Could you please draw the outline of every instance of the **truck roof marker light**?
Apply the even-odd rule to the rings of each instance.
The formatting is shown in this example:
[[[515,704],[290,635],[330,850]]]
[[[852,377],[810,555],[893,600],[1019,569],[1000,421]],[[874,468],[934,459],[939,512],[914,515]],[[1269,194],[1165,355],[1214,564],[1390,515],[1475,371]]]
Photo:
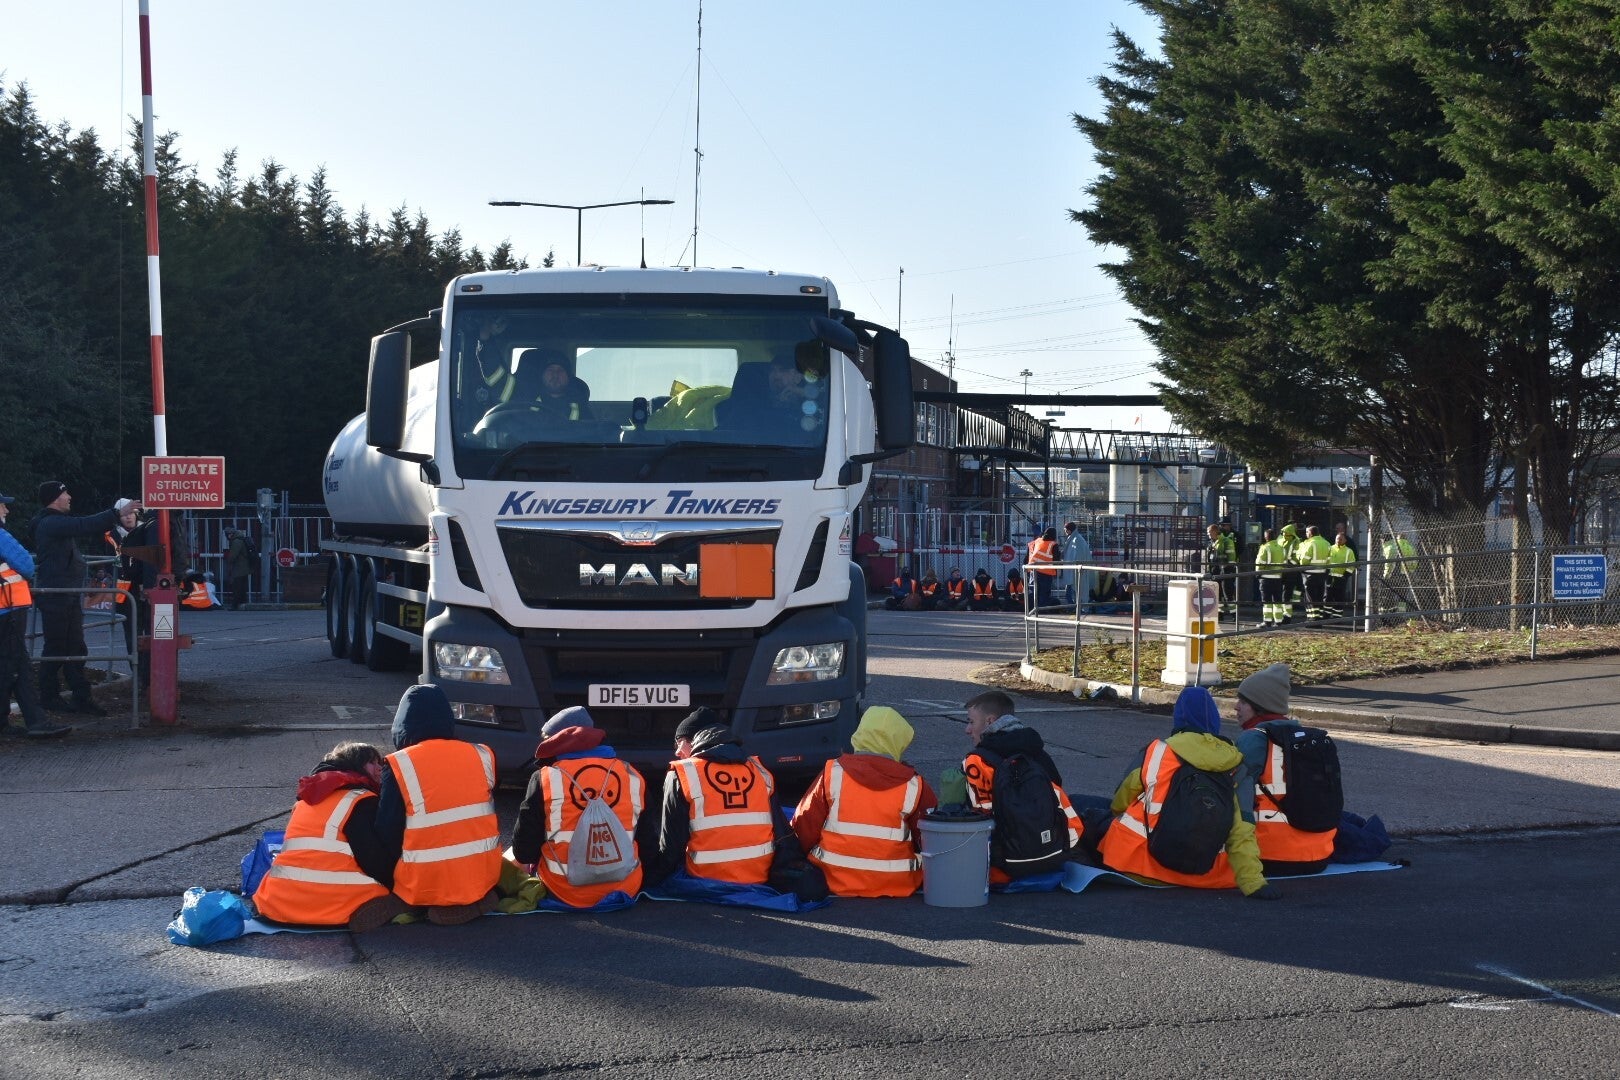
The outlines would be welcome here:
[[[823,291],[821,287],[817,285],[802,285],[799,290],[802,294],[820,295]]]
[[[470,293],[475,293],[482,292],[484,287],[482,284],[472,283],[464,284],[460,287],[460,291]]]

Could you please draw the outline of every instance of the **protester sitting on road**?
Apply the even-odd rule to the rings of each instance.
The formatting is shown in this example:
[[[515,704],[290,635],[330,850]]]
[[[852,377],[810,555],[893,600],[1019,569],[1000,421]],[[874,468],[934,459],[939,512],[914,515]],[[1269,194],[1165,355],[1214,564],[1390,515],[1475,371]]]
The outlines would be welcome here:
[[[392,726],[393,753],[386,759],[389,769],[382,776],[376,818],[379,839],[399,858],[393,874],[393,889],[408,905],[428,908],[428,920],[441,925],[462,924],[496,908],[495,887],[501,874],[500,831],[492,798],[496,780],[494,753],[485,745],[457,741],[452,708],[442,688],[422,683],[408,687],[400,701]]]
[[[896,710],[881,705],[867,709],[851,738],[852,751],[828,762],[799,803],[792,826],[811,863],[821,868],[833,895],[873,897],[910,896],[923,883],[916,825],[921,816],[937,803],[934,791],[915,769],[900,759],[914,737],[913,729]]]
[[[891,595],[885,600],[884,607],[890,610],[918,610],[921,605],[920,587],[909,567],[902,567],[898,576],[893,581],[890,588]]]
[[[374,929],[413,909],[389,888],[395,873],[395,855],[379,837],[376,828],[377,798],[384,767],[383,755],[374,746],[360,742],[345,742],[335,746],[297,786],[297,798],[286,827],[284,845],[252,897],[260,916],[281,923],[317,926],[346,926],[355,933]]]
[[[971,582],[971,591],[968,603],[972,610],[977,611],[1000,610],[1000,601],[997,596],[995,581],[982,566],[976,573]]]
[[[1000,691],[986,691],[966,702],[966,732],[973,745],[963,760],[969,806],[994,815],[998,831],[1013,829],[1021,836],[1030,836],[1035,849],[1013,856],[1005,855],[1006,839],[993,833],[991,885],[1005,884],[1014,877],[1050,870],[1081,843],[1081,824],[1062,786],[1062,775],[1046,750],[1040,734],[1017,718],[1011,697]],[[1053,794],[1051,798],[1030,798],[1016,773],[1002,773],[1003,769],[1023,768],[1008,761],[1022,758],[1046,780]],[[998,807],[995,797],[998,775],[1015,806],[1004,803]],[[1035,820],[1008,822],[1008,815],[1016,813]],[[1015,865],[1021,856],[1030,862],[1028,866]]]
[[[943,606],[944,590],[933,569],[929,568],[925,573],[920,585],[921,605],[922,610],[933,610]]]
[[[645,884],[654,885],[683,868],[690,876],[740,884],[762,885],[790,867],[806,870],[803,853],[777,799],[775,777],[743,749],[742,742],[714,710],[704,707],[695,710],[675,729],[675,758],[665,778],[658,842],[647,849]]]
[[[1024,608],[1025,585],[1022,570],[1014,569],[1008,573],[1003,601],[1004,610],[1022,612]]]
[[[1188,686],[1176,700],[1170,737],[1152,742],[1145,748],[1142,765],[1128,773],[1114,794],[1110,816],[1084,810],[1085,844],[1095,850],[1106,867],[1147,881],[1216,889],[1237,886],[1246,897],[1277,900],[1282,892],[1264,879],[1252,824],[1243,816],[1235,787],[1235,773],[1244,760],[1234,745],[1219,736],[1220,717],[1207,689]]]
[[[1286,663],[1274,663],[1251,674],[1239,684],[1236,715],[1242,729],[1234,741],[1244,760],[1237,777],[1237,792],[1241,808],[1252,811],[1256,840],[1266,875],[1292,875],[1316,873],[1324,869],[1333,855],[1337,828],[1307,832],[1291,823],[1282,803],[1298,804],[1305,793],[1312,807],[1325,802],[1332,804],[1325,813],[1315,814],[1324,822],[1337,820],[1343,804],[1342,788],[1337,786],[1337,755],[1332,752],[1333,771],[1326,784],[1334,790],[1304,792],[1304,785],[1314,782],[1303,768],[1290,773],[1285,762],[1302,751],[1285,752],[1286,742],[1303,738],[1307,730],[1288,715],[1291,673]],[[1311,732],[1316,740],[1326,739],[1326,732]]]
[[[949,610],[965,610],[967,606],[967,581],[959,567],[952,567],[944,584],[944,600],[940,606]]]
[[[519,810],[512,837],[512,857],[521,864],[533,867],[554,899],[574,908],[592,908],[616,891],[635,898],[642,886],[644,874],[639,851],[655,849],[657,818],[649,815],[644,822],[645,784],[641,773],[620,759],[586,708],[577,706],[559,711],[544,723],[535,756],[540,765],[531,777]],[[607,852],[608,864],[617,868],[612,879],[580,883],[570,880],[570,857],[577,828],[588,804],[599,798],[618,821],[631,850]]]

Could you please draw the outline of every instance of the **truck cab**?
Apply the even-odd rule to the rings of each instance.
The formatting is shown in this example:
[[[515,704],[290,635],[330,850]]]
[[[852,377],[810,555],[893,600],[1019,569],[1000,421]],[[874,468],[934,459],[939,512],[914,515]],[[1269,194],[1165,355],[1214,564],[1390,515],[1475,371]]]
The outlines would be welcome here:
[[[451,282],[440,317],[438,359],[411,369],[409,335],[400,329],[374,339],[367,412],[340,435],[327,462],[326,491],[339,534],[333,555],[352,561],[347,596],[350,647],[422,643],[422,679],[443,686],[454,705],[460,736],[492,746],[503,772],[518,772],[531,760],[544,719],[564,706],[585,705],[621,755],[654,768],[668,763],[675,725],[697,705],[714,707],[770,769],[810,772],[847,746],[865,686],[865,591],[851,557],[853,513],[866,486],[866,464],[911,444],[910,360],[903,339],[841,310],[826,278],[755,271],[585,268],[472,274]],[[378,462],[370,479],[356,474],[361,460]]]

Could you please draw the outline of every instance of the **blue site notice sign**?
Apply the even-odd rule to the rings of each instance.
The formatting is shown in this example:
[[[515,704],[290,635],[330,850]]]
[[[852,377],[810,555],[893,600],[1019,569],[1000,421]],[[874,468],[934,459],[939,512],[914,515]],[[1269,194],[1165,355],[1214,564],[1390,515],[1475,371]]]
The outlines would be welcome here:
[[[1554,600],[1598,600],[1604,598],[1606,591],[1607,563],[1604,554],[1553,554],[1552,559],[1552,587]]]

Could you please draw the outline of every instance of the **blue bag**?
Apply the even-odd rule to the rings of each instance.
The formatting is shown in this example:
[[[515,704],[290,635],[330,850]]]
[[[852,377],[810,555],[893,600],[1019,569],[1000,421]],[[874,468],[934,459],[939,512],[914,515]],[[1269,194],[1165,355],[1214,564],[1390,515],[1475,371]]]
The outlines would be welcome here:
[[[168,938],[174,944],[186,946],[201,946],[242,936],[249,913],[241,897],[225,890],[205,890],[200,887],[192,887],[184,893],[183,906],[167,929]]]
[[[1376,814],[1366,819],[1347,811],[1343,811],[1334,841],[1334,848],[1331,861],[1337,863],[1357,863],[1375,861],[1390,847],[1392,842],[1380,818]]]
[[[264,833],[252,851],[241,860],[242,885],[240,893],[244,896],[251,896],[255,893],[260,882],[281,850],[284,842],[284,830],[272,830]]]

